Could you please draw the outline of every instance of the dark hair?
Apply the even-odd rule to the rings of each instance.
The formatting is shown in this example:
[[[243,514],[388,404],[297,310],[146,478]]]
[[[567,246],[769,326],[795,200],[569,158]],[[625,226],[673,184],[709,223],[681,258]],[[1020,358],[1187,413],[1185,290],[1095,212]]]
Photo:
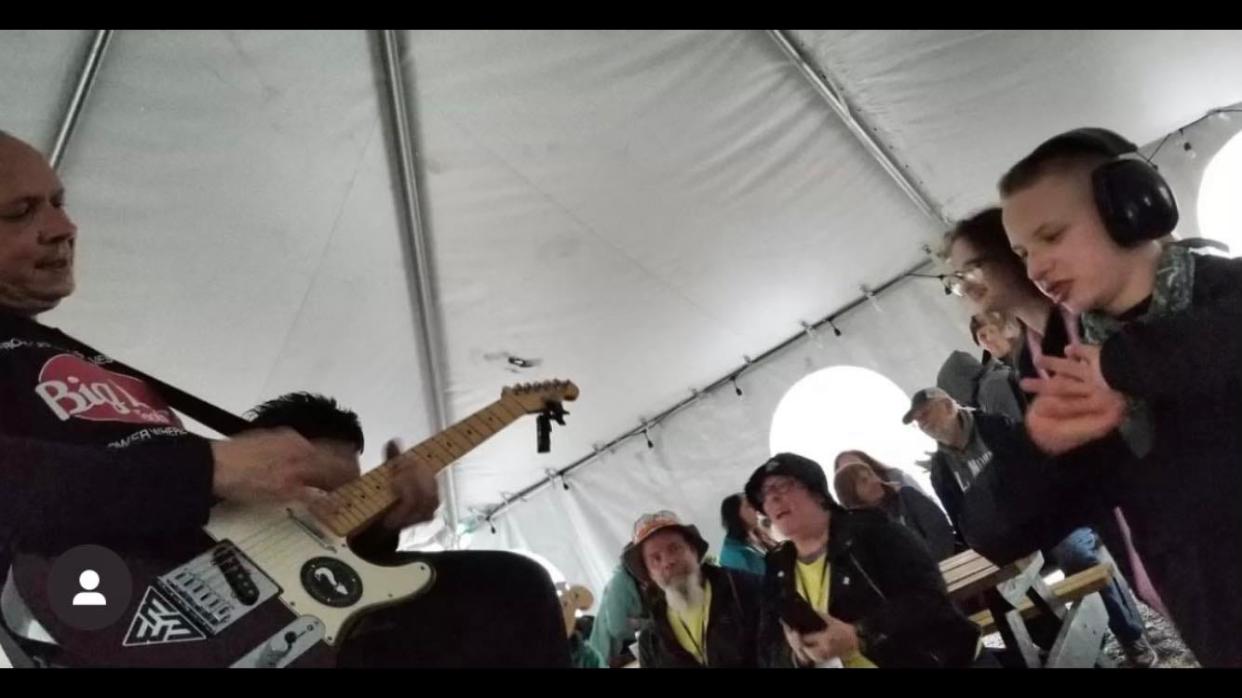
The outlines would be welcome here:
[[[893,469],[881,463],[862,450],[845,450],[838,454],[834,460],[834,471],[838,471],[841,469],[839,464],[843,456],[852,455],[856,456],[867,465],[868,465],[876,476],[883,481],[888,481],[887,473]]]
[[[834,476],[834,484],[838,498],[841,504],[850,509],[864,508],[868,506],[857,496],[856,485],[857,476],[854,472],[857,468],[853,466],[870,467],[873,473],[875,468],[866,463],[861,464],[855,463],[848,467],[839,469]],[[882,480],[879,473],[874,473]]]
[[[251,410],[251,423],[254,428],[266,428],[285,427],[291,428],[307,439],[331,439],[351,443],[360,454],[365,444],[363,432],[357,414],[338,405],[334,399],[305,392],[297,392],[283,395],[260,405]]]
[[[722,500],[720,512],[722,526],[725,530],[727,537],[744,542],[748,536],[748,529],[740,514],[741,505],[745,495],[741,493],[736,493],[730,495]]]
[[[591,636],[595,620],[595,615],[584,615],[576,618],[574,622],[575,630],[575,634],[579,635],[584,641]]]
[[[978,333],[984,326],[977,315],[972,315],[970,319],[969,327],[972,338],[977,347],[979,345]]]
[[[959,240],[966,240],[981,257],[1006,270],[1007,274],[1021,284],[1027,287],[1030,292],[1040,294],[1038,287],[1028,277],[1024,261],[1011,248],[1002,221],[1002,210],[998,207],[990,207],[960,221],[945,234],[941,252],[942,258],[947,259],[952,245]]]
[[[1052,172],[1061,172],[1077,167],[1094,167],[1115,158],[1115,154],[1107,150],[1105,144],[1089,140],[1070,138],[1056,138],[1042,144],[1009,169],[999,181],[998,186],[1001,197],[1007,197],[1032,185],[1042,177]]]

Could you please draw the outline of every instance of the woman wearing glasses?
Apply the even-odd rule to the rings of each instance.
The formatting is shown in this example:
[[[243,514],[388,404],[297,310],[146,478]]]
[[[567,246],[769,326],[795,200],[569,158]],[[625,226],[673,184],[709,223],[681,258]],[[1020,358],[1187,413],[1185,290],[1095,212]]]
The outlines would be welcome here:
[[[946,234],[943,253],[952,270],[947,279],[950,291],[970,301],[975,313],[995,313],[1015,318],[1020,324],[1019,346],[1015,363],[1021,377],[1039,377],[1033,361],[1045,354],[1062,356],[1066,345],[1078,342],[1079,327],[1078,318],[1065,308],[1056,305],[1028,278],[1023,260],[1010,249],[1002,222],[1000,208],[992,207],[962,221]]]

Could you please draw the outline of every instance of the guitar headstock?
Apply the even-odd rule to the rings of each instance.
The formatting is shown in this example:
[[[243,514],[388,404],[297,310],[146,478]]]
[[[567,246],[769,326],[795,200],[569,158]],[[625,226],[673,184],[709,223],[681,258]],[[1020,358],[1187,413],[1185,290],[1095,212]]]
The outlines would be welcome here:
[[[594,604],[594,598],[589,589],[580,585],[575,585],[557,591],[564,619],[567,637],[572,636],[575,628],[576,614],[577,610],[586,611]]]
[[[579,388],[571,381],[554,380],[535,383],[521,384],[504,388],[501,397],[508,396],[517,401],[528,414],[535,414],[543,412],[548,403],[557,403],[576,400],[579,394]]]

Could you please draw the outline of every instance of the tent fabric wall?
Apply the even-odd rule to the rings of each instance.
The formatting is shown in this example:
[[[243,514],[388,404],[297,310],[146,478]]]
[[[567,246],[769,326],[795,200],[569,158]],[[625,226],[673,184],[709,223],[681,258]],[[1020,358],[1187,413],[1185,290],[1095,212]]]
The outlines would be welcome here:
[[[794,32],[823,68],[836,76],[844,92],[952,217],[962,217],[995,198],[995,183],[1002,170],[1055,132],[1088,125],[1113,128],[1137,143],[1149,142],[1217,107],[1242,100],[1242,83],[1233,78],[1242,70],[1242,42],[1237,31],[1156,30],[1079,30],[1057,31],[1005,30],[819,30]]]
[[[106,351],[239,413],[284,391],[311,390],[332,395],[364,417],[371,455],[389,436],[426,433],[429,427],[421,402],[424,395],[380,110],[379,89],[365,32],[117,32],[62,171],[79,228],[78,292],[47,318]]]
[[[78,30],[0,30],[0,54],[3,58],[3,68],[0,72],[0,91],[3,114],[0,128],[39,147],[50,150],[64,113],[64,106],[75,85],[76,73],[90,32]]]
[[[800,320],[813,320],[857,295],[860,282],[880,283],[917,260],[932,226],[893,185],[762,32],[418,32],[410,37],[432,233],[448,344],[458,350],[449,369],[450,397],[458,415],[494,400],[498,384],[518,380],[498,355],[540,358],[539,376],[571,378],[583,389],[567,428],[558,433],[558,454],[579,455],[684,396],[688,388],[714,379],[795,332]],[[518,490],[566,461],[535,455],[529,426],[517,426],[495,438],[459,464],[459,496],[464,507],[495,504],[497,492]],[[848,258],[849,274],[833,271]]]

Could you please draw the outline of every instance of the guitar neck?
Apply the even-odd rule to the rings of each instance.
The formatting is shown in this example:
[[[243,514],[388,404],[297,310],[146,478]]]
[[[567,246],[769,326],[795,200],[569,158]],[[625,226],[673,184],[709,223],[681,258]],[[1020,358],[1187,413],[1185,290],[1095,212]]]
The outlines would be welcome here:
[[[420,462],[428,464],[435,472],[439,472],[512,423],[528,413],[514,398],[505,396],[408,450]],[[391,460],[332,492],[330,498],[337,508],[334,515],[322,518],[323,522],[337,535],[348,537],[360,532],[368,527],[398,500],[389,486],[396,472],[396,460]]]

